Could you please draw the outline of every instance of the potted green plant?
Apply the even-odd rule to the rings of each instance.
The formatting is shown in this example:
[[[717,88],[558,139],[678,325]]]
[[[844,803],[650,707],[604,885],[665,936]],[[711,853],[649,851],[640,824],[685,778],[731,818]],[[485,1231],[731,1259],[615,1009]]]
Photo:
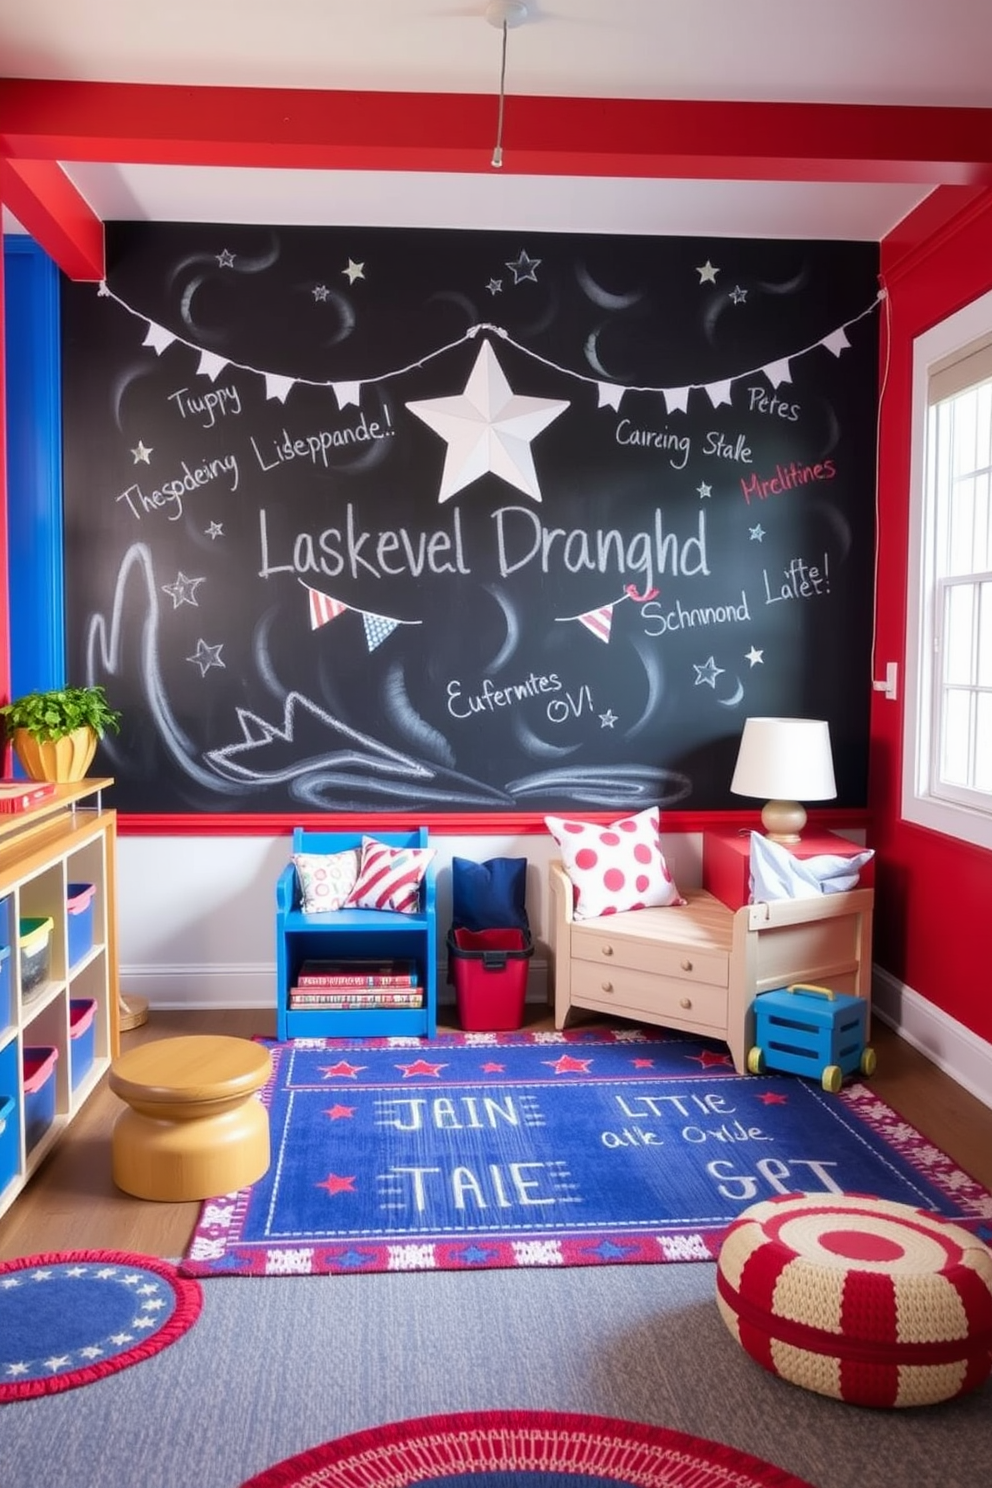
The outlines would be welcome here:
[[[109,704],[102,685],[81,687],[67,687],[29,693],[0,707],[0,712],[7,735],[25,772],[31,779],[64,782],[83,779],[90,765],[99,739],[109,730],[119,733],[121,714]]]

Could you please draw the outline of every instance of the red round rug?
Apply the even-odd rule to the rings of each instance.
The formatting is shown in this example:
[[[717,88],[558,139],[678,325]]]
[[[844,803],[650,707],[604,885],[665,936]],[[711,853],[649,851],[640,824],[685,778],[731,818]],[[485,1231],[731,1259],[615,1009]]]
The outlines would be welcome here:
[[[184,1277],[168,1261],[127,1253],[98,1251],[38,1255],[0,1262],[0,1403],[67,1390],[109,1375],[165,1349],[191,1327],[201,1311],[202,1291],[197,1281]]]
[[[517,1411],[491,1411],[432,1416],[362,1431],[298,1454],[246,1481],[240,1488],[360,1488],[372,1484],[400,1488],[442,1480],[446,1488],[534,1488],[565,1488],[566,1480],[580,1478],[601,1488],[811,1488],[807,1483],[766,1462],[729,1447],[669,1429],[591,1415]]]

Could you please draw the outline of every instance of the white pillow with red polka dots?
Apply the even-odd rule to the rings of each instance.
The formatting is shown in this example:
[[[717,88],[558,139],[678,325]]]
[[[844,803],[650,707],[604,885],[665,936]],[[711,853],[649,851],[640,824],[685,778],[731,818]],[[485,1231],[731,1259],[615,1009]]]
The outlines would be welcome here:
[[[650,906],[680,905],[685,903],[669,871],[660,846],[660,809],[655,807],[609,824],[595,823],[545,816],[545,824],[561,851],[563,866],[574,888],[574,919],[587,919]]]

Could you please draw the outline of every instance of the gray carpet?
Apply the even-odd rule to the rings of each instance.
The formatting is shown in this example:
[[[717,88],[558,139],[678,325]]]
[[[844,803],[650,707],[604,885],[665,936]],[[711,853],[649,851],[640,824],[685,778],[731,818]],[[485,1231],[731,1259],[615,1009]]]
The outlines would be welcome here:
[[[0,1485],[4,1488],[232,1488],[270,1464],[322,1441],[391,1420],[462,1410],[543,1408],[594,1413],[653,1423],[716,1439],[778,1464],[821,1488],[971,1488],[992,1483],[992,1384],[957,1402],[900,1412],[878,1412],[837,1403],[770,1377],[732,1341],[715,1308],[715,1266],[700,1264],[314,1278],[205,1280],[203,1313],[190,1332],[163,1352],[110,1378],[71,1391],[0,1407]]]

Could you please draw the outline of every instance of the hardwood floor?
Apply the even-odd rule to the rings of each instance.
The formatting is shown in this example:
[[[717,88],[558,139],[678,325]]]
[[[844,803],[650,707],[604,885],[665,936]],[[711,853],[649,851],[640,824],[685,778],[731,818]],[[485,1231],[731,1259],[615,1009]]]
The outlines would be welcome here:
[[[55,1251],[108,1249],[171,1258],[182,1256],[199,1213],[199,1203],[159,1204],[131,1198],[115,1188],[110,1175],[110,1133],[121,1104],[103,1080],[66,1134],[0,1222],[0,1260]],[[879,1096],[986,1187],[992,1189],[992,1110],[963,1090],[876,1019],[872,1035],[879,1066],[870,1083]],[[146,1024],[121,1036],[123,1050],[148,1040],[193,1033],[224,1033],[245,1037],[273,1035],[274,1015],[254,1011],[172,1012],[153,1010]],[[528,1008],[528,1028],[547,1028],[553,1026],[542,1007]],[[448,1026],[453,1028],[453,1008],[447,1008]]]

